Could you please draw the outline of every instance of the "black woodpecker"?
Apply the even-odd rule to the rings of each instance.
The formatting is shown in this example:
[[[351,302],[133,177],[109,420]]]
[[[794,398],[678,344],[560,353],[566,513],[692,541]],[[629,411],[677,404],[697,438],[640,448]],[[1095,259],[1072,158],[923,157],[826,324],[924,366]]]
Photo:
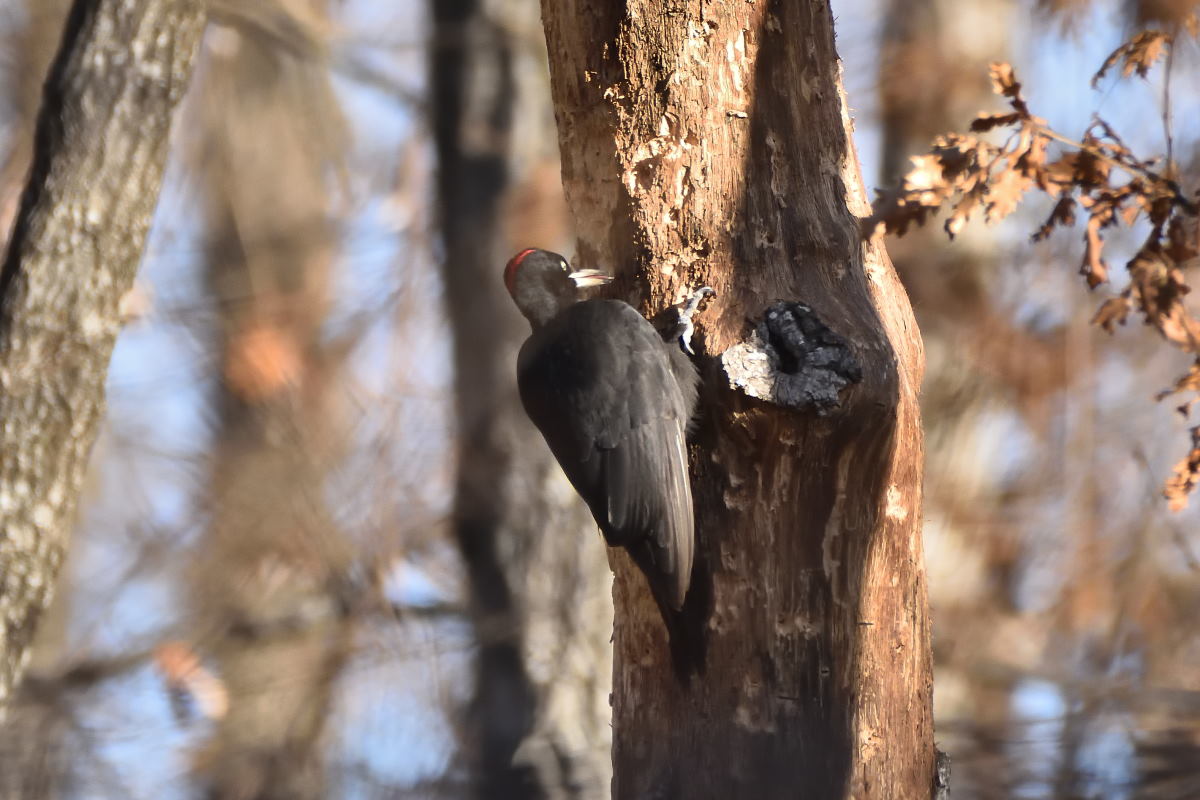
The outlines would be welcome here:
[[[507,289],[533,329],[518,356],[518,385],[523,406],[573,485],[589,507],[609,546],[626,548],[647,579],[658,604],[679,611],[687,594],[693,565],[694,525],[685,436],[696,406],[698,375],[682,348],[690,349],[691,315],[710,289],[702,289],[686,305],[669,309],[650,323],[627,303],[609,299],[581,299],[580,289],[610,282],[612,278],[595,270],[573,271],[561,255],[543,250],[526,248],[507,263],[503,277]]]

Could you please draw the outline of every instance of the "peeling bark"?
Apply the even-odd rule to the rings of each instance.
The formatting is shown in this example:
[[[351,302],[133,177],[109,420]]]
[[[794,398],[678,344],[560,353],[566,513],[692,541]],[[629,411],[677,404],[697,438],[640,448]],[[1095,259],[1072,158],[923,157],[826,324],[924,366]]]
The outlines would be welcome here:
[[[673,675],[660,619],[628,559],[615,553],[614,785],[615,798],[921,798],[931,796],[935,770],[931,712],[931,658],[920,530],[922,445],[917,396],[924,356],[909,304],[879,240],[861,241],[858,219],[869,214],[850,131],[826,0],[739,0],[732,2],[641,0],[615,5],[587,0],[543,0],[566,192],[580,233],[578,266],[614,269],[626,296],[656,311],[699,284],[714,286],[719,296],[699,318],[697,339],[706,359],[704,408],[691,451],[698,526],[698,560],[685,613],[704,618],[709,640],[703,674],[685,683]],[[780,299],[801,302],[850,349],[862,379],[840,389],[824,415],[782,407],[732,390],[713,357],[744,340]]]
[[[40,612],[47,605],[63,555],[86,464],[104,412],[104,381],[120,321],[117,304],[132,284],[149,229],[161,181],[172,114],[187,86],[204,21],[204,4],[195,0],[77,0],[67,22],[62,44],[47,81],[37,129],[32,169],[0,280],[0,514],[0,707],[5,703],[18,676]]]

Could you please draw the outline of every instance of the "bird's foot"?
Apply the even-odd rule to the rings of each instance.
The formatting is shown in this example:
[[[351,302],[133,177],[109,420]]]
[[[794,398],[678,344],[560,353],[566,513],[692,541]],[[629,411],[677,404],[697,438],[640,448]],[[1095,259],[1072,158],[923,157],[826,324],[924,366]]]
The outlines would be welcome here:
[[[707,297],[715,296],[716,292],[711,287],[703,286],[696,290],[679,308],[679,324],[681,329],[678,338],[681,348],[689,355],[695,355],[691,345],[691,339],[694,332],[693,316]]]
[[[650,321],[666,344],[676,340],[684,352],[690,355],[695,355],[691,346],[691,340],[694,330],[692,319],[705,298],[716,295],[712,288],[706,286],[698,289],[682,302],[668,307],[654,316]]]

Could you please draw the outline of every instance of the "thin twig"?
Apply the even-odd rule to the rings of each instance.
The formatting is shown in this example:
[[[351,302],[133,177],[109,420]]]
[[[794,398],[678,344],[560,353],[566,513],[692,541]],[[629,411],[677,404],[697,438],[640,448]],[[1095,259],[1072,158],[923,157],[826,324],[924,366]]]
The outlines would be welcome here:
[[[1173,201],[1189,214],[1195,216],[1200,215],[1200,206],[1186,197],[1176,181],[1135,163],[1130,163],[1113,156],[1094,146],[1072,139],[1038,123],[1026,122],[1036,133],[1050,139],[1088,153],[1099,159],[1119,168],[1138,175],[1169,190],[1172,196]]]
[[[1171,121],[1171,95],[1170,88],[1175,49],[1173,39],[1169,41],[1164,69],[1163,106],[1162,118],[1166,147],[1166,168],[1168,173],[1174,174],[1175,170],[1173,158],[1173,139]]]

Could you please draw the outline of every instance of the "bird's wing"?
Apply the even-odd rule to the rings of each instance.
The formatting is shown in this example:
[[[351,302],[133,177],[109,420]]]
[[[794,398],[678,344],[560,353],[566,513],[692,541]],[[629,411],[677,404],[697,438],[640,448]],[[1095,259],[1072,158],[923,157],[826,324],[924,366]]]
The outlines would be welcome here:
[[[596,300],[575,304],[529,338],[518,361],[518,381],[523,405],[580,495],[585,499],[610,545],[629,547],[637,559],[637,549],[648,548],[638,563],[662,576],[657,587],[674,608],[681,606],[689,584],[693,558],[694,523],[685,444],[686,427],[694,402],[693,386],[682,387],[672,370],[667,347],[650,324],[631,307],[621,302]]]
[[[663,419],[632,428],[624,439],[612,448],[598,453],[602,460],[607,500],[607,534],[611,543],[627,545],[631,550],[648,544],[650,561],[665,580],[661,587],[674,608],[681,607],[689,585],[693,558],[694,524],[683,424],[673,419]]]

